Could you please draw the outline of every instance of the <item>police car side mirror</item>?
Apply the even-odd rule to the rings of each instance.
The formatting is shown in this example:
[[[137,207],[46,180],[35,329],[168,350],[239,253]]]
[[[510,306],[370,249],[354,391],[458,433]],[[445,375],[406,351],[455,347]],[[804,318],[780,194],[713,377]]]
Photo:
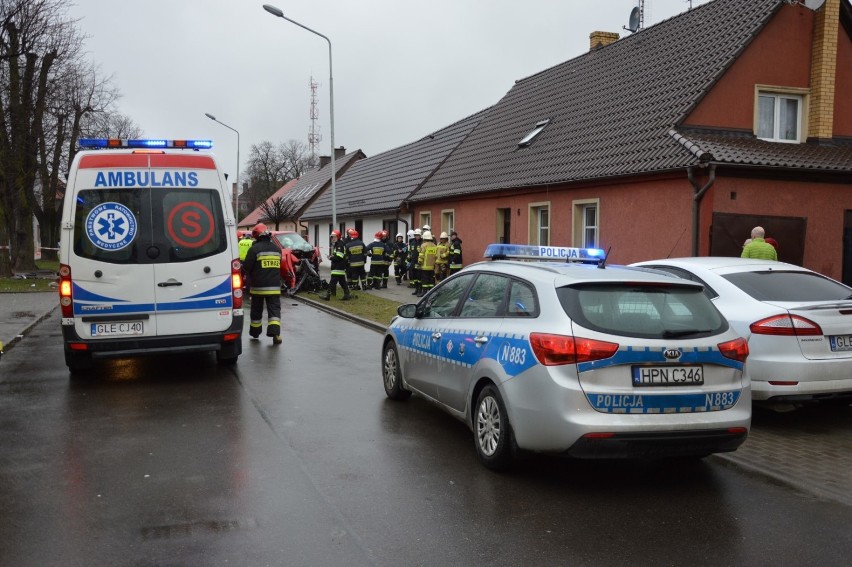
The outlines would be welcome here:
[[[397,312],[400,317],[407,318],[415,318],[417,314],[417,304],[405,304],[400,306],[399,305]]]

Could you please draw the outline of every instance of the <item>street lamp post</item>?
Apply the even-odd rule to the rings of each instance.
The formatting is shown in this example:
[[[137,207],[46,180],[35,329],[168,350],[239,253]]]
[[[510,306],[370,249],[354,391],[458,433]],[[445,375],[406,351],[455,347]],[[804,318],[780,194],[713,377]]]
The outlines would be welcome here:
[[[218,123],[235,132],[237,136],[237,168],[236,177],[235,204],[235,221],[238,229],[240,217],[239,207],[240,179],[240,136],[239,131],[224,123],[218,120],[211,113],[205,113],[205,116]]]
[[[329,51],[329,88],[330,110],[330,122],[331,154],[330,158],[331,172],[331,192],[332,214],[332,223],[333,229],[337,229],[336,202],[336,179],[335,152],[334,129],[334,106],[333,83],[332,58],[332,47],[330,39],[326,36],[308,27],[285,16],[279,8],[265,3],[263,7],[266,11],[273,15],[281,18],[327,40]]]

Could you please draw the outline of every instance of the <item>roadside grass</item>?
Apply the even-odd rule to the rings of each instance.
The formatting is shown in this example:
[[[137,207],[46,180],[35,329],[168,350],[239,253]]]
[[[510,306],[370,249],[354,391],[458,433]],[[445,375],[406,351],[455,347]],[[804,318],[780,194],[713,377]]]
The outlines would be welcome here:
[[[337,297],[326,301],[319,299],[318,295],[313,293],[308,295],[310,299],[327,304],[339,310],[380,324],[385,326],[389,325],[391,320],[396,314],[400,303],[396,301],[390,300],[363,292],[353,292],[356,298],[349,301],[341,301],[342,294],[339,289]]]
[[[36,264],[39,271],[33,275],[19,274],[26,277],[6,278],[0,278],[0,293],[40,292],[51,291],[56,291],[56,273],[59,267],[59,261],[36,260]]]

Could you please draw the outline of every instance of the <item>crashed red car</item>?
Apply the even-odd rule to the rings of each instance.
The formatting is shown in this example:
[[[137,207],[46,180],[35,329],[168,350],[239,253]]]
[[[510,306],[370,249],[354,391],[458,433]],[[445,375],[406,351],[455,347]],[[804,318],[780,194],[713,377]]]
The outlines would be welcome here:
[[[271,241],[281,249],[282,257],[281,265],[282,289],[287,291],[291,295],[300,290],[318,289],[320,284],[319,271],[319,265],[321,261],[321,254],[319,248],[310,244],[298,233],[294,231],[281,231],[271,230]],[[251,234],[251,231],[238,231],[238,238],[244,234]]]

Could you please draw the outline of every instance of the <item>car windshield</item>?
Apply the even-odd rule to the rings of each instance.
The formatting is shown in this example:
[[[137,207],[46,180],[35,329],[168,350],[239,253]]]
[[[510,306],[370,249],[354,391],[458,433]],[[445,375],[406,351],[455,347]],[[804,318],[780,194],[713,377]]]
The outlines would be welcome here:
[[[813,272],[767,270],[768,271],[733,273],[723,277],[752,297],[760,301],[783,301],[796,302],[819,301],[832,301],[849,299],[852,294],[852,288]]]
[[[307,252],[312,250],[313,247],[300,235],[294,232],[290,232],[286,233],[280,233],[275,235],[275,237],[283,248],[286,249],[298,250]]]
[[[675,338],[695,338],[714,335],[726,331],[729,325],[699,287],[688,286],[633,283],[601,284],[597,283],[563,287],[556,290],[564,310],[577,324],[590,329],[613,335],[634,337],[664,339]]]

